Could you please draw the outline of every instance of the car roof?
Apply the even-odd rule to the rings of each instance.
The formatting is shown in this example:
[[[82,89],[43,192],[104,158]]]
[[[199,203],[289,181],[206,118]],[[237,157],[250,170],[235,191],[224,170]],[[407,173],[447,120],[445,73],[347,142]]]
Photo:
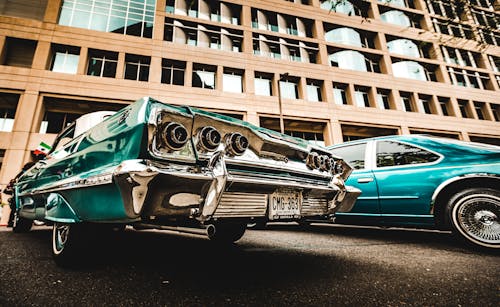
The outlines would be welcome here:
[[[439,152],[454,148],[459,148],[462,150],[478,153],[500,153],[500,146],[497,146],[488,144],[462,141],[454,139],[436,136],[419,134],[413,134],[411,135],[395,135],[376,137],[357,140],[329,146],[328,149],[332,149],[347,145],[350,145],[362,143],[374,140],[392,140],[406,142],[433,150]]]

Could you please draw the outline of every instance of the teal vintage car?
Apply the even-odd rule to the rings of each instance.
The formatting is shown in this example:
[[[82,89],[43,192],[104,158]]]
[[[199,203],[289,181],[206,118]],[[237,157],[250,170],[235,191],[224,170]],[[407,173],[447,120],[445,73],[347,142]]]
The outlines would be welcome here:
[[[16,180],[14,197],[15,205],[14,231],[19,232],[30,230],[33,220],[42,220],[53,224],[53,256],[59,264],[71,263],[80,253],[92,230],[131,225],[138,229],[148,228],[186,230],[204,229],[210,239],[219,242],[234,242],[242,237],[249,222],[258,220],[295,221],[314,216],[326,217],[338,211],[349,211],[360,191],[343,185],[351,170],[343,160],[322,148],[313,146],[306,141],[255,126],[243,121],[191,107],[170,105],[146,97],[113,114],[100,114],[98,124],[87,130],[86,126],[92,126],[91,114],[81,118],[58,135],[47,157],[34,165]]]
[[[467,241],[488,248],[500,249],[500,147],[496,146],[421,135],[402,135],[365,139],[348,142],[330,147],[331,152],[345,157],[354,169],[346,184],[357,187],[362,190],[362,194],[351,211],[335,213],[335,222],[346,224],[360,224],[430,228],[451,230]]]

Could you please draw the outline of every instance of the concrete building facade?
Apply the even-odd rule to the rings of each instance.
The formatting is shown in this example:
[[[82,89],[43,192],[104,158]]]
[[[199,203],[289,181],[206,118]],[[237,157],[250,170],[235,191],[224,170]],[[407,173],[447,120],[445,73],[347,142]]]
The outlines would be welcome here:
[[[116,110],[143,96],[150,96],[167,103],[190,105],[240,118],[255,124],[280,131],[280,116],[286,133],[326,145],[359,138],[391,134],[425,133],[500,145],[500,2],[492,0],[452,1],[410,0],[329,0],[214,0],[0,0],[0,189],[32,158],[31,153],[41,141],[50,144],[60,130],[80,115],[97,110]]]

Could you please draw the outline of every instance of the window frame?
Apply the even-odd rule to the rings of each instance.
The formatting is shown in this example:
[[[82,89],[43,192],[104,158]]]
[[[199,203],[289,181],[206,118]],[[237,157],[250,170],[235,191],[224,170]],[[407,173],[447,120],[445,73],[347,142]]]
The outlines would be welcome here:
[[[373,170],[379,170],[405,168],[409,168],[427,166],[434,165],[439,163],[445,158],[442,154],[419,145],[414,144],[410,142],[393,139],[384,139],[382,140],[374,140],[372,145],[370,149],[371,151],[369,159],[371,159],[370,164]],[[392,142],[417,148],[431,153],[439,157],[435,161],[422,163],[413,164],[409,164],[389,166],[377,166],[377,150],[379,142]]]

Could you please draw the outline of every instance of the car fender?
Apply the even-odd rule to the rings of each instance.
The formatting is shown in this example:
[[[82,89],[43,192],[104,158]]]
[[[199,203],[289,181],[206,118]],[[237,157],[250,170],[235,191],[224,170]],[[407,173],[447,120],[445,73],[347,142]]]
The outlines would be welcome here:
[[[435,190],[433,194],[431,199],[431,203],[434,205],[440,193],[447,187],[451,184],[470,179],[491,179],[498,180],[500,184],[500,175],[498,174],[480,173],[468,173],[470,174],[465,174],[453,177],[446,180],[439,185]]]
[[[50,193],[47,198],[45,209],[46,214],[45,219],[50,221],[64,223],[74,223],[81,222],[81,219],[77,215],[69,203],[65,200],[63,196],[58,193]]]

